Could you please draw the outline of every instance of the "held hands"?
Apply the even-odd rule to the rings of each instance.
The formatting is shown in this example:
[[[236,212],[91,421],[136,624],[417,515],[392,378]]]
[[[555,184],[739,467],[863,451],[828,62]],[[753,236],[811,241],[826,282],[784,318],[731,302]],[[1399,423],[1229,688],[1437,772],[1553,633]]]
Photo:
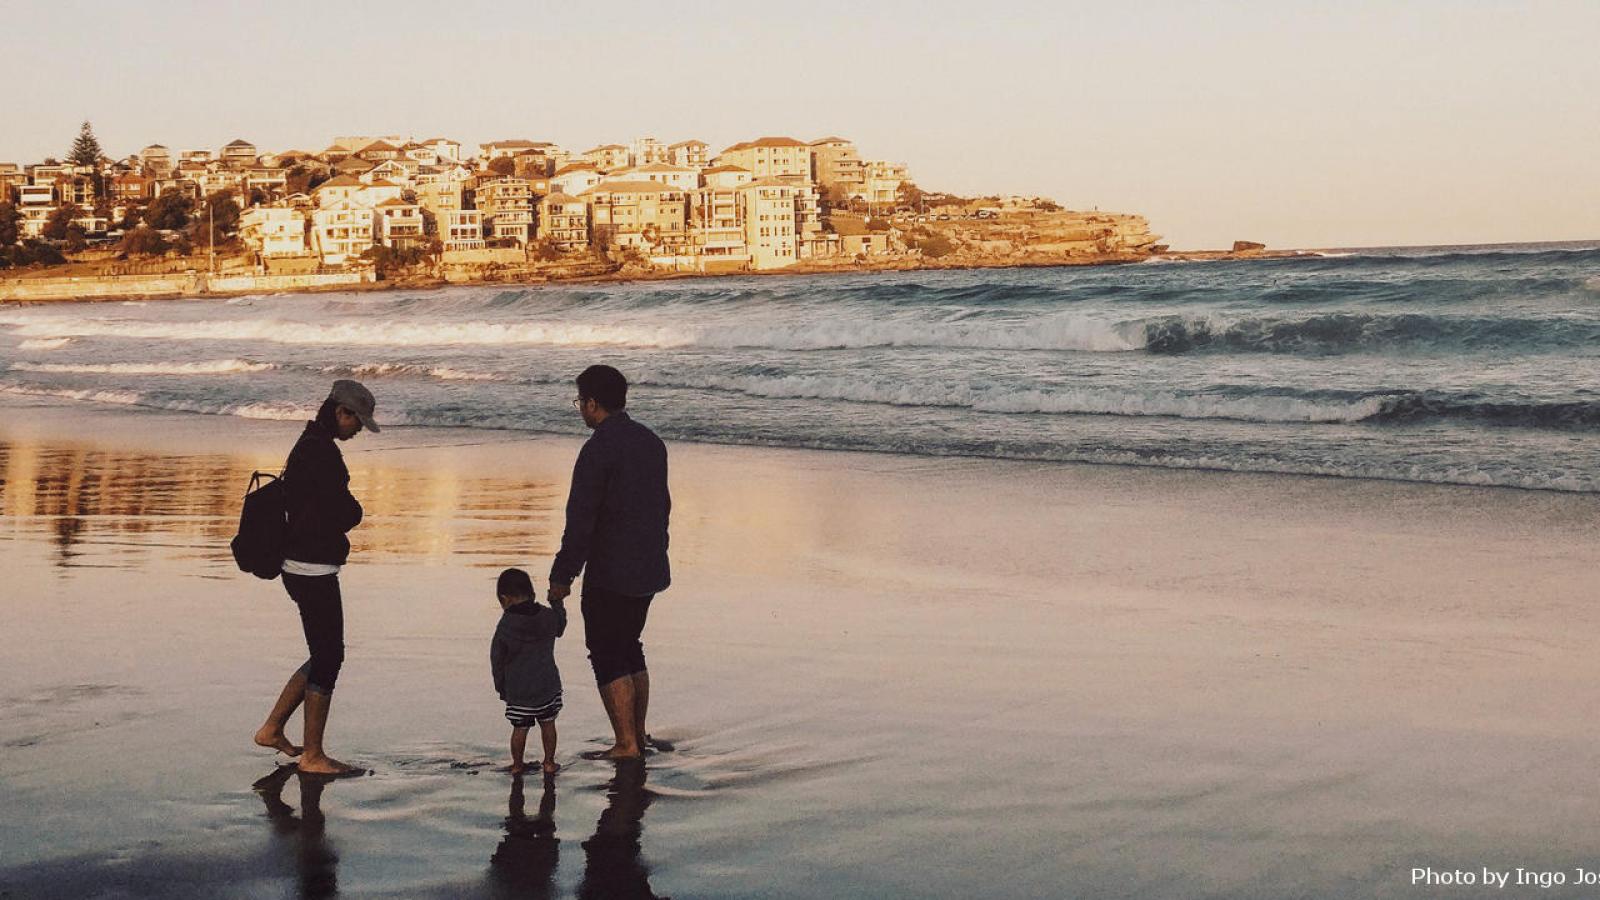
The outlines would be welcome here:
[[[571,583],[562,583],[550,582],[547,598],[552,605],[561,604],[570,595],[571,589]]]

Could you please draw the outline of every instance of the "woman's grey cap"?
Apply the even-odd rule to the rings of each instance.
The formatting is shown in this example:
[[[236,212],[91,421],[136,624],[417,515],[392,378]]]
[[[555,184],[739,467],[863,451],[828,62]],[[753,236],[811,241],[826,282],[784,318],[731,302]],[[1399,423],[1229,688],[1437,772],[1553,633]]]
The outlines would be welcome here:
[[[363,384],[353,380],[341,379],[334,382],[328,399],[333,400],[357,416],[365,428],[375,433],[381,430],[373,417],[375,409],[375,397]]]

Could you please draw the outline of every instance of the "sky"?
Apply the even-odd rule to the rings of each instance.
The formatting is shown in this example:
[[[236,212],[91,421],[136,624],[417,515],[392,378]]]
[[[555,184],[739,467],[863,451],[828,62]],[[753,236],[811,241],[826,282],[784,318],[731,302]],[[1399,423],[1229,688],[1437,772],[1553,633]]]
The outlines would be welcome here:
[[[696,137],[719,148],[762,135],[850,138],[865,157],[905,162],[922,188],[960,193],[1046,195],[1072,208],[1140,213],[1176,248],[1208,248],[1247,238],[1283,248],[1598,239],[1600,231],[1600,2],[1159,2],[875,2],[854,4],[476,2],[315,3],[0,1],[7,48],[0,56],[0,161],[27,163],[65,154],[82,121],[89,120],[107,153],[123,157],[149,144],[214,149],[240,136],[267,149],[322,149],[337,135],[448,136],[469,145],[509,137],[553,141],[575,151],[650,134],[669,143]]]

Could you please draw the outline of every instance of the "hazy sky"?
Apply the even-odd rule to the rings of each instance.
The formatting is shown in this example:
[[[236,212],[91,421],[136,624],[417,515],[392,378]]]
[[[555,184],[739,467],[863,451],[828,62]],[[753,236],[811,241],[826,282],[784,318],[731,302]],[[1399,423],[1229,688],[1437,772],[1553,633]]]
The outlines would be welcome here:
[[[335,134],[445,135],[470,144],[511,136],[554,141],[575,150],[650,134],[669,142],[694,137],[722,146],[764,134],[850,137],[865,156],[907,162],[922,187],[960,192],[1047,194],[1072,207],[1141,212],[1178,247],[1218,246],[1242,237],[1284,247],[1600,238],[1600,1],[1531,3],[1413,2],[1113,2],[630,3],[382,2],[0,2],[7,40],[0,56],[0,161],[28,162],[65,153],[82,119],[91,120],[106,151],[121,156],[150,143],[215,148],[239,136],[267,149],[321,149]]]

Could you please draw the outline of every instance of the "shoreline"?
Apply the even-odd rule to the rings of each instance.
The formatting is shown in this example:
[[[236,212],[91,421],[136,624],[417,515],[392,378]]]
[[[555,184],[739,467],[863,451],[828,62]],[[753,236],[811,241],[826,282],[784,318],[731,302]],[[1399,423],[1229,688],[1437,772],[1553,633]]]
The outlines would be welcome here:
[[[719,272],[692,272],[623,268],[607,272],[566,277],[550,277],[533,268],[506,276],[452,280],[442,276],[401,275],[395,278],[328,285],[262,288],[249,290],[208,290],[137,293],[96,292],[91,296],[76,295],[65,289],[74,284],[116,286],[128,278],[150,277],[109,275],[0,277],[0,295],[5,293],[8,286],[60,282],[60,296],[0,297],[0,306],[46,304],[205,299],[223,299],[260,294],[352,293],[511,285],[607,284],[749,277],[798,277],[822,275],[858,275],[888,273],[1088,267],[1134,265],[1155,260],[1203,262],[1322,258],[1318,251],[1290,250],[1244,251],[1186,251],[1110,253],[1058,258],[935,261],[900,259],[842,265],[802,263],[780,269]],[[170,277],[184,277],[180,272]]]
[[[647,759],[645,802],[616,793],[611,768],[575,757],[607,731],[584,661],[580,621],[556,647],[568,694],[548,823],[562,845],[536,872],[562,895],[615,864],[590,837],[621,818],[630,823],[625,856],[662,896],[917,896],[1091,896],[1406,896],[1411,865],[1464,866],[1492,852],[1560,869],[1587,857],[1588,805],[1563,802],[1593,762],[1597,725],[1572,712],[1600,699],[1600,615],[1585,602],[1598,542],[1594,498],[1314,478],[703,445],[673,446],[673,586],[651,608],[652,731],[679,748]],[[298,423],[61,406],[0,421],[0,560],[16,601],[0,605],[0,650],[18,674],[0,705],[0,744],[7,747],[0,893],[72,897],[158,884],[169,894],[203,896],[290,892],[311,865],[352,894],[395,896],[485,895],[486,861],[518,848],[516,784],[504,774],[505,724],[487,680],[485,642],[501,612],[487,594],[499,566],[522,565],[539,578],[560,535],[562,502],[581,433],[477,443],[459,429],[400,429],[345,444],[353,488],[367,509],[345,581],[349,650],[331,730],[338,751],[376,774],[327,786],[313,830],[292,831],[250,787],[274,766],[247,738],[304,646],[282,588],[238,573],[226,552],[248,468],[281,463]],[[805,883],[772,882],[771,871],[805,858]],[[312,797],[288,792],[283,799],[310,814]],[[193,739],[168,753],[175,730]]]

